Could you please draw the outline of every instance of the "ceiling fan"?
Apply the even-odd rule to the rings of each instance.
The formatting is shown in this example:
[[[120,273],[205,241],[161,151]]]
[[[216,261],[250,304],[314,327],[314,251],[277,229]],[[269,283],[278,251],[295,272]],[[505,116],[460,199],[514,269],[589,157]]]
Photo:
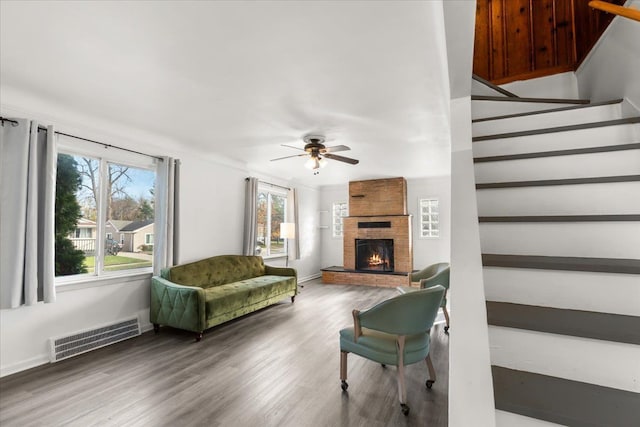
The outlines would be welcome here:
[[[335,152],[351,150],[348,146],[342,145],[327,147],[324,144],[325,140],[324,136],[316,135],[307,135],[302,138],[306,146],[302,149],[284,144],[282,144],[283,146],[304,151],[304,153],[272,159],[271,161],[275,161],[295,157],[309,156],[309,158],[305,164],[306,168],[314,170],[316,175],[318,169],[326,166],[326,159],[336,160],[350,164],[355,165],[359,163],[359,160],[334,154],[333,153]]]

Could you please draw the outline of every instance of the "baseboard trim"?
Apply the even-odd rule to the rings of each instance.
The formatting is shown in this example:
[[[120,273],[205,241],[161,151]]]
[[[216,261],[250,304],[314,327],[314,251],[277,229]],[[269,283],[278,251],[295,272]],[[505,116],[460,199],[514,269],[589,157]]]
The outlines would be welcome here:
[[[637,393],[544,375],[492,365],[494,396],[496,409],[563,425],[578,426],[599,426],[618,427],[635,425],[640,417],[640,398]]]

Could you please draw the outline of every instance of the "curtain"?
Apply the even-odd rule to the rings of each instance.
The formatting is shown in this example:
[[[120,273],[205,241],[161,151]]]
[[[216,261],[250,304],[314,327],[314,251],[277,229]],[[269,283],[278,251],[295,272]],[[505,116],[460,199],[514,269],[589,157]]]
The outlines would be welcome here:
[[[179,193],[180,161],[170,157],[163,157],[162,161],[158,161],[156,175],[156,196],[154,230],[154,250],[153,269],[154,275],[160,275],[160,270],[177,264],[179,259],[178,233],[179,225]]]
[[[297,260],[300,259],[300,235],[298,203],[298,194],[297,189],[294,188],[288,192],[287,200],[288,212],[288,217],[287,221],[295,223],[295,237],[293,242],[289,241],[288,246],[288,255],[292,258]]]
[[[37,122],[18,118],[14,123],[3,119],[0,136],[0,308],[16,308],[22,305],[33,305],[41,301],[48,303],[55,301],[55,244],[54,235],[55,191],[57,156],[55,139],[56,135],[52,127],[39,129]]]
[[[243,238],[243,255],[255,255],[255,251],[257,238],[256,234],[257,222],[257,203],[258,183],[258,179],[254,177],[246,178],[245,195],[244,229]]]

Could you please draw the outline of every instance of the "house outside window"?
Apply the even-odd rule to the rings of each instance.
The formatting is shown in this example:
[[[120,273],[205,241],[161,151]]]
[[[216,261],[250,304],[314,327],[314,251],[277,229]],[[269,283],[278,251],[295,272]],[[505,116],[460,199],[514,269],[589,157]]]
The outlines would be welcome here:
[[[257,223],[256,234],[257,238],[255,254],[260,255],[265,258],[285,255],[286,251],[285,246],[285,239],[280,237],[280,224],[286,221],[285,215],[287,208],[287,196],[286,191],[265,186],[259,186],[257,198],[257,206],[256,210],[257,218]]]
[[[420,199],[419,203],[420,219],[420,238],[439,238],[439,202],[437,198],[426,198],[424,199]]]
[[[113,271],[147,269],[152,266],[152,254],[128,258],[127,252],[135,252],[130,248],[122,248],[116,257],[110,247],[114,234],[121,244],[125,244],[125,235],[112,227],[112,223],[131,223],[142,221],[153,224],[155,199],[154,195],[155,171],[155,159],[145,156],[105,149],[94,144],[66,140],[62,137],[59,141],[57,165],[55,237],[56,241],[56,283],[64,283],[66,278],[84,275],[97,276],[107,275]],[[147,237],[143,234],[140,240]]]
[[[151,234],[147,233],[146,235],[145,233],[145,245],[153,245],[153,234]]]
[[[332,210],[332,233],[333,237],[343,237],[343,218],[348,216],[348,204],[345,202],[334,202]]]

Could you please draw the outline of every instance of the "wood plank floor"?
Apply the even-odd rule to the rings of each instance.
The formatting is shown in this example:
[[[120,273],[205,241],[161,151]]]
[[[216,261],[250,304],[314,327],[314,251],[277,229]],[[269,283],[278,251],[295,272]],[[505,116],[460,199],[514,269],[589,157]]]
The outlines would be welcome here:
[[[351,325],[351,309],[363,309],[396,294],[396,289],[341,285],[324,285],[316,280],[305,283],[294,304],[287,301],[208,330],[199,344],[190,333],[164,327],[158,335],[148,332],[139,337],[63,361],[5,377],[0,380],[0,426],[337,426],[446,426],[448,421],[448,336],[444,334],[443,325],[437,325],[432,331],[432,355],[438,379],[431,390],[426,389],[427,370],[423,362],[406,367],[408,403],[412,410],[407,417],[401,414],[397,396],[396,367],[383,367],[354,355],[349,356],[348,393],[341,392],[339,377],[339,329]]]

